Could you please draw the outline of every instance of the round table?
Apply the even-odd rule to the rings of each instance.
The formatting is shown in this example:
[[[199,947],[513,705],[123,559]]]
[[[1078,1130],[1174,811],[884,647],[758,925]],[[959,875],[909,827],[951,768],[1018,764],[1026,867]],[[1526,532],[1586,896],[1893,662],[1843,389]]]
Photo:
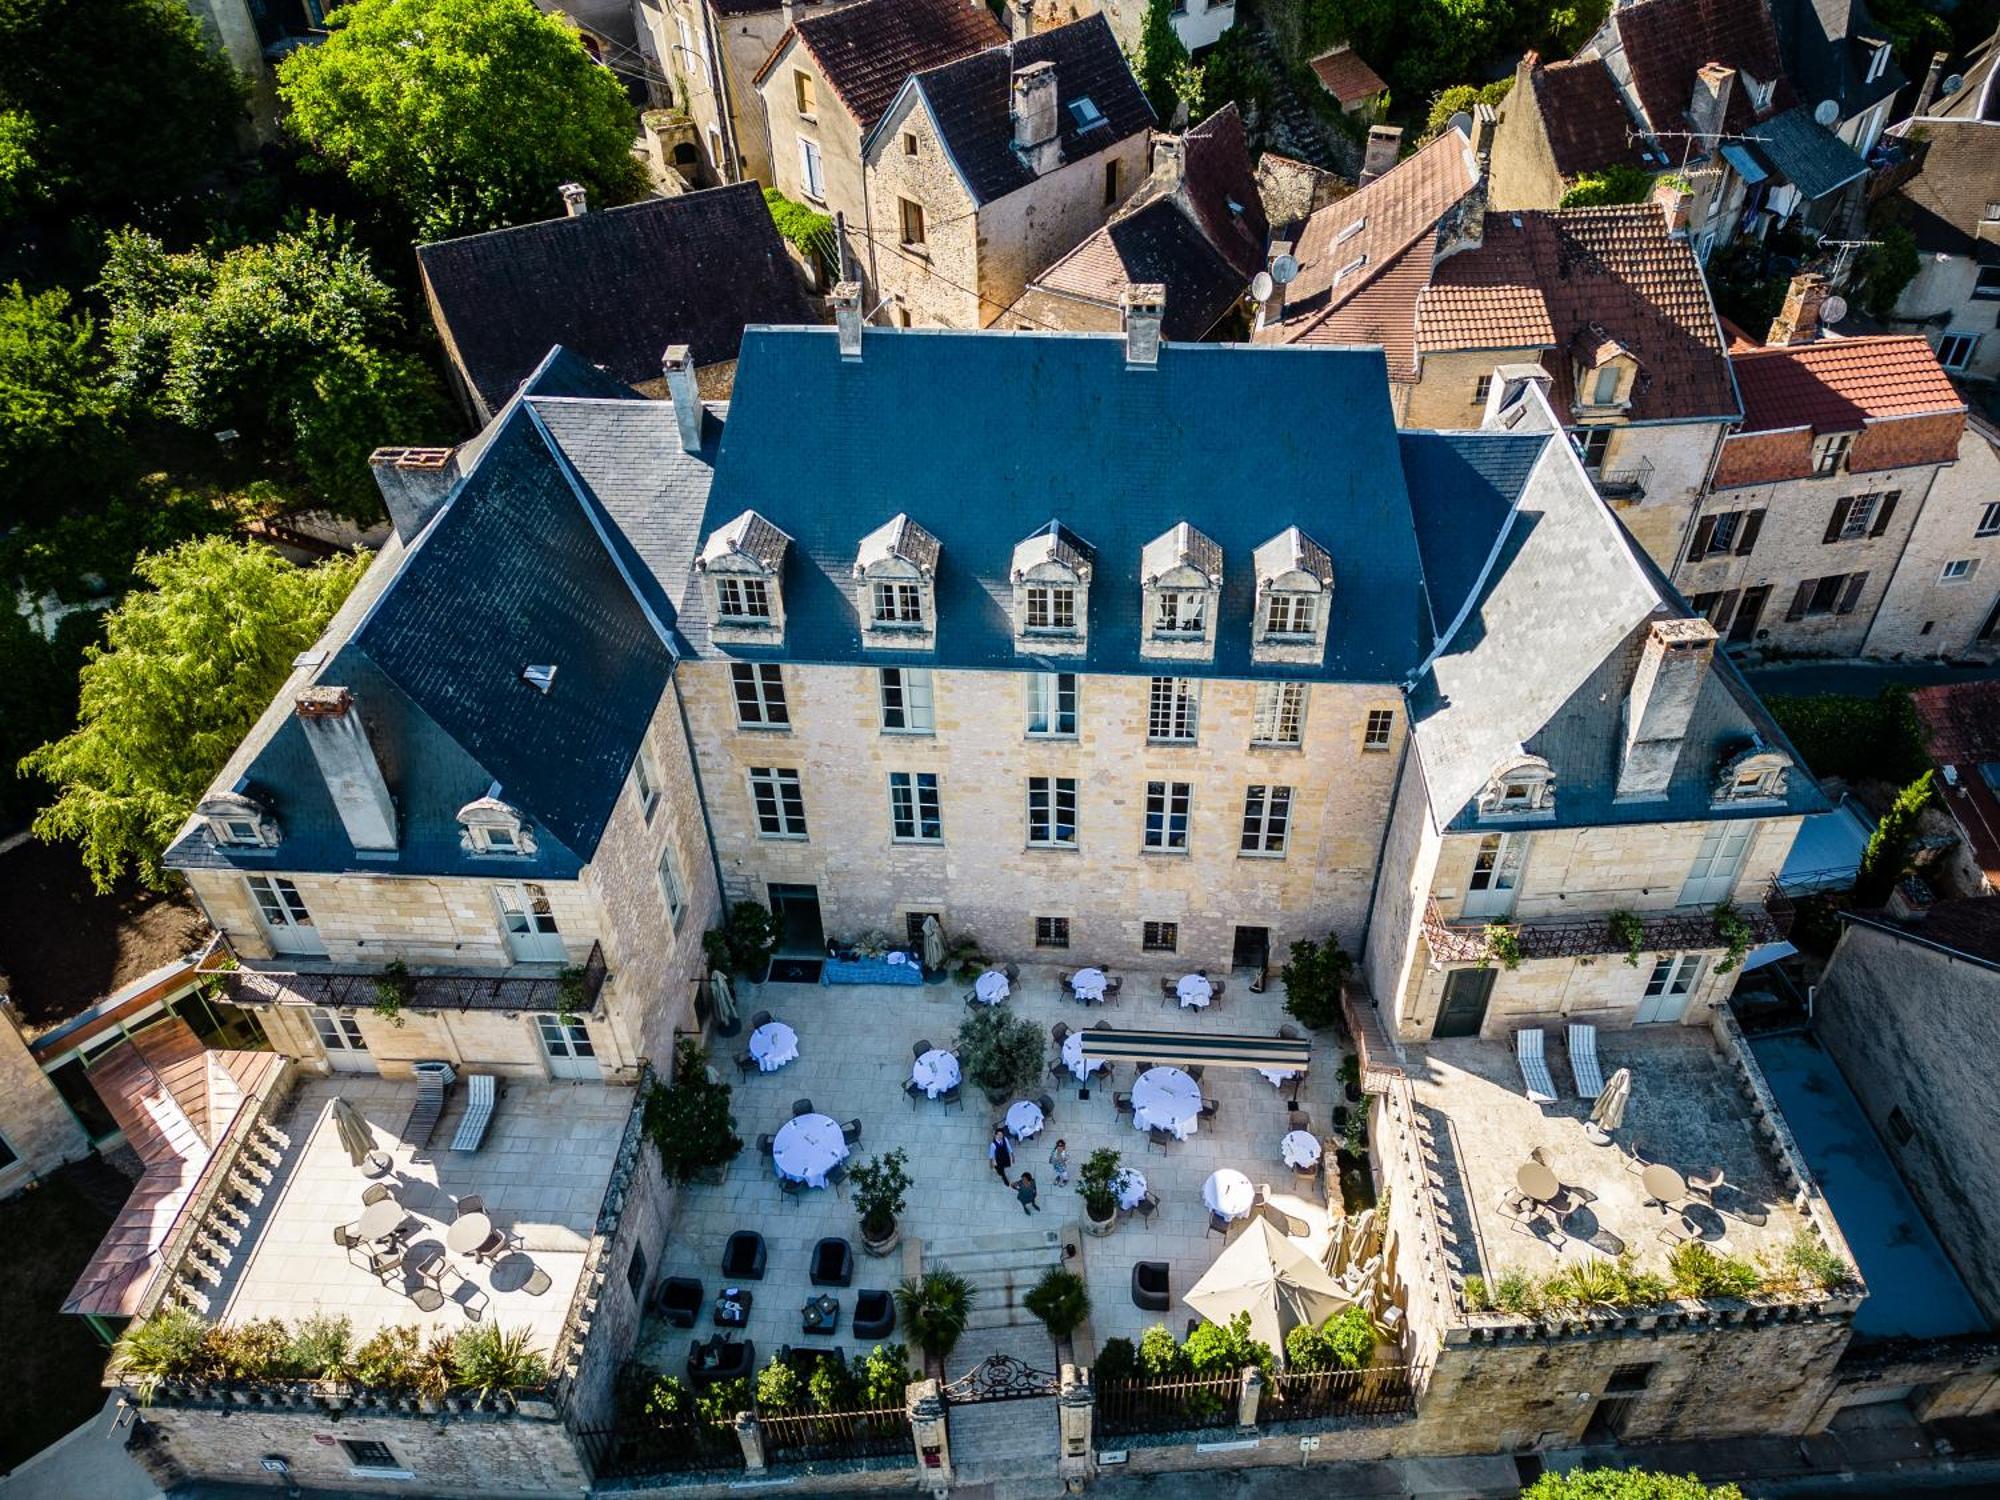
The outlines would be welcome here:
[[[1107,977],[1101,969],[1090,967],[1077,971],[1072,977],[1070,986],[1080,1001],[1102,1001],[1108,982]]]
[[[849,1154],[837,1121],[826,1115],[814,1113],[795,1117],[784,1124],[775,1135],[772,1152],[775,1167],[779,1175],[815,1188],[824,1188],[826,1172]]]
[[[460,1215],[447,1229],[446,1246],[455,1253],[468,1254],[476,1252],[492,1238],[494,1232],[490,1217],[481,1211]]]
[[[367,1153],[363,1165],[364,1175],[374,1179],[387,1174],[394,1162],[389,1152],[377,1149]]]
[[[1296,1168],[1312,1167],[1319,1162],[1322,1148],[1318,1139],[1309,1131],[1295,1130],[1287,1133],[1281,1140],[1281,1157],[1287,1165]]]
[[[1031,1100],[1022,1099],[1014,1102],[1009,1108],[1006,1115],[1006,1124],[1009,1132],[1017,1139],[1025,1140],[1038,1134],[1044,1127],[1044,1116],[1039,1104]]]
[[[1142,1173],[1131,1167],[1122,1167],[1113,1180],[1113,1187],[1118,1205],[1122,1209],[1129,1211],[1135,1208],[1145,1197],[1148,1185]]]
[[[1287,1083],[1301,1076],[1301,1070],[1281,1069],[1258,1069],[1262,1076],[1276,1088],[1281,1088]]]
[[[403,1207],[392,1197],[386,1197],[366,1206],[354,1227],[355,1236],[364,1241],[374,1242],[385,1238],[398,1228],[407,1215]]]
[[[1176,991],[1180,1007],[1199,1009],[1206,1008],[1212,1000],[1214,990],[1211,983],[1203,974],[1191,973],[1179,978]]]
[[[1680,1174],[1671,1167],[1657,1163],[1646,1166],[1641,1175],[1642,1184],[1648,1196],[1666,1205],[1686,1197],[1686,1183]]]
[[[1517,1185],[1524,1194],[1538,1202],[1547,1202],[1557,1197],[1561,1191],[1561,1184],[1555,1173],[1542,1163],[1530,1160],[1521,1164],[1517,1171]]]
[[[762,1072],[774,1071],[799,1057],[796,1032],[788,1025],[780,1021],[771,1021],[756,1029],[749,1038],[748,1050]]]
[[[960,1065],[952,1053],[943,1049],[932,1048],[916,1059],[912,1069],[912,1079],[932,1100],[961,1081]]]
[[[1249,1215],[1255,1200],[1255,1188],[1246,1175],[1233,1169],[1224,1168],[1213,1173],[1205,1182],[1202,1191],[1203,1201],[1210,1210],[1231,1221]]]
[[[974,989],[975,996],[982,1004],[997,1005],[1010,995],[1010,984],[1005,973],[998,970],[988,970],[978,976]]]
[[[1061,1049],[1061,1061],[1081,1081],[1087,1081],[1090,1074],[1106,1066],[1106,1060],[1101,1058],[1086,1058],[1083,1051],[1084,1038],[1082,1032],[1073,1032],[1065,1039]]]
[[[1175,1067],[1156,1067],[1142,1074],[1135,1080],[1132,1092],[1134,1122],[1137,1129],[1165,1128],[1182,1140],[1194,1133],[1201,1106],[1200,1086],[1190,1075]]]

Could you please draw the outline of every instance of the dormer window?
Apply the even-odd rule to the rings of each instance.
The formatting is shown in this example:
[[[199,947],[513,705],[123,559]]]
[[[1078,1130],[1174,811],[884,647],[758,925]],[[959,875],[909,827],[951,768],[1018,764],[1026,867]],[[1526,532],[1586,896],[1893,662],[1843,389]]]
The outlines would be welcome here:
[[[767,625],[771,618],[771,603],[769,590],[763,579],[724,577],[716,580],[718,619],[730,623]]]
[[[1274,593],[1267,598],[1264,629],[1267,637],[1311,637],[1315,628],[1317,599],[1313,596],[1301,593]]]
[[[1014,593],[1013,612],[1017,653],[1040,656],[1081,655],[1087,649],[1088,591],[1096,557],[1091,545],[1058,521],[1053,521],[1015,545],[1010,572]]]
[[[1076,627],[1076,588],[1060,585],[1033,584],[1026,587],[1026,628],[1030,631],[1072,632]]]
[[[490,787],[486,795],[465,805],[458,812],[462,847],[472,855],[516,858],[532,856],[537,848],[534,834],[522,811],[501,799],[498,783]]]
[[[1762,802],[1782,800],[1787,792],[1787,775],[1793,764],[1789,756],[1754,739],[1723,762],[1712,790],[1713,803]]]
[[[1184,522],[1146,544],[1141,557],[1142,608],[1145,625],[1140,652],[1143,657],[1208,661],[1213,660],[1218,596],[1223,582],[1223,553],[1217,543]]]
[[[1253,555],[1257,591],[1256,616],[1253,638],[1253,661],[1319,663],[1325,654],[1334,570],[1328,552],[1294,525],[1261,545]]]
[[[1879,80],[1886,70],[1891,54],[1891,46],[1890,42],[1863,39],[1873,47],[1866,75],[1866,82],[1873,83]]]
[[[1199,637],[1205,630],[1208,592],[1196,590],[1163,591],[1156,595],[1156,609],[1152,628],[1155,636],[1172,637],[1176,636]]]
[[[1580,330],[1571,347],[1576,410],[1595,416],[1624,411],[1630,408],[1639,371],[1638,361],[1628,348],[1595,322]]]
[[[198,805],[197,814],[207,822],[212,837],[218,845],[239,849],[272,849],[281,841],[278,826],[262,803],[247,794],[241,782],[235,789],[206,798]]]
[[[900,650],[928,650],[935,644],[935,575],[941,548],[935,537],[905,514],[899,514],[860,541],[853,570],[857,586],[857,611],[863,620],[862,643],[865,647]]]
[[[1495,769],[1478,798],[1479,815],[1484,819],[1552,817],[1554,810],[1555,776],[1547,761],[1540,757],[1525,754],[1511,758]]]
[[[875,582],[874,587],[874,623],[878,628],[908,625],[921,625],[923,621],[922,592],[918,584],[903,582]]]
[[[784,622],[781,576],[790,537],[755,512],[747,510],[708,536],[695,562],[696,573],[704,580],[712,638],[727,644],[777,645],[783,640]]]
[[[1839,473],[1847,459],[1854,435],[1850,433],[1836,433],[1817,438],[1814,448],[1814,474],[1819,477],[1828,477]]]

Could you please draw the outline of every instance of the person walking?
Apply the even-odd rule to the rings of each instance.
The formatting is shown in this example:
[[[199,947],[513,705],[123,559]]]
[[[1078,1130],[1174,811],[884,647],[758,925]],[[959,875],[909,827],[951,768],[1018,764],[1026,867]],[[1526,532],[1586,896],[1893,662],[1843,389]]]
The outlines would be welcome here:
[[[1069,1175],[1069,1158],[1065,1140],[1057,1139],[1049,1157],[1049,1162],[1054,1171],[1054,1182],[1059,1187],[1068,1185]]]
[[[989,1159],[1004,1185],[1012,1186],[1007,1176],[1013,1161],[1013,1150],[1004,1123],[996,1127],[988,1149]]]
[[[1032,1174],[1024,1171],[1019,1178],[1015,1191],[1025,1214],[1042,1210],[1037,1200],[1037,1187]]]

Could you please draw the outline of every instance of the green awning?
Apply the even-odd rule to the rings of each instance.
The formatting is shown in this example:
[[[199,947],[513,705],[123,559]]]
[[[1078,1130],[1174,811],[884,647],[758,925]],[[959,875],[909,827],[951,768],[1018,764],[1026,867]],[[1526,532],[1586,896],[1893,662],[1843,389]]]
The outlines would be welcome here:
[[[1146,1060],[1159,1065],[1193,1065],[1300,1071],[1309,1067],[1310,1040],[1263,1035],[1196,1034],[1174,1031],[1140,1031],[1090,1028],[1081,1032],[1085,1058],[1112,1061]]]

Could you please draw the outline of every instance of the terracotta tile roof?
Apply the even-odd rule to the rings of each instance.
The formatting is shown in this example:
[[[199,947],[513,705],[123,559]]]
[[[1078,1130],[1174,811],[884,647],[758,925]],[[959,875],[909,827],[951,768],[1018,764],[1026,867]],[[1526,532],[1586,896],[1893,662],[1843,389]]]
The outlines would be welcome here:
[[[862,0],[855,5],[797,21],[791,30],[819,66],[828,83],[864,134],[873,127],[908,76],[1007,42],[1007,35],[984,5],[968,5],[962,0]],[[755,79],[760,85],[786,48],[782,39]]]
[[[1842,339],[1823,339],[1808,344],[1764,347],[1736,354],[1734,366],[1745,409],[1743,432],[1771,431],[1809,427],[1817,431],[1857,431],[1869,420],[1963,410],[1963,403],[1922,336],[1897,335]]]
[[[1644,146],[1629,135],[1634,127],[1608,68],[1598,57],[1590,56],[1536,67],[1530,79],[1556,168],[1564,177],[1573,177],[1614,164],[1642,164]]]
[[[1344,106],[1370,98],[1385,91],[1388,85],[1350,46],[1341,45],[1311,60],[1310,67],[1328,93]]]
[[[1436,268],[1418,302],[1416,336],[1420,351],[1542,347],[1556,383],[1550,397],[1560,410],[1572,400],[1569,349],[1621,347],[1640,365],[1629,414],[1634,420],[1733,415],[1737,409],[1722,338],[1699,263],[1686,241],[1670,235],[1657,205],[1640,204],[1559,211],[1488,213],[1482,246],[1450,256]]]
[[[1767,114],[1796,102],[1784,73],[1775,27],[1763,0],[1641,0],[1612,13],[1630,67],[1633,88],[1650,129],[1660,131],[1682,130],[1700,68],[1717,62],[1738,70],[1724,122],[1730,132],[1740,132]],[[1777,85],[1765,111],[1756,111],[1744,78],[1746,73],[1762,83]]]
[[[1235,103],[1231,102],[1185,133],[1184,199],[1209,242],[1247,279],[1262,269],[1270,230],[1250,161],[1245,130]]]

